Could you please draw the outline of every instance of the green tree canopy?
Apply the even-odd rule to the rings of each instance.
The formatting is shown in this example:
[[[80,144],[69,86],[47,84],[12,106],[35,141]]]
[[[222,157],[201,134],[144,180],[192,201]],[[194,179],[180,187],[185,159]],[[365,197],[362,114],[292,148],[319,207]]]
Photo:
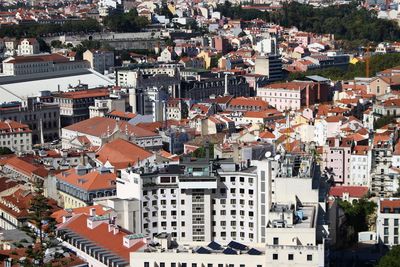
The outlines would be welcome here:
[[[139,16],[136,9],[132,9],[127,13],[119,14],[111,16],[105,18],[104,23],[104,25],[108,28],[113,31],[120,32],[136,32],[147,26],[149,22],[146,17]]]
[[[0,147],[0,155],[4,155],[13,154],[13,152],[7,147]]]
[[[394,246],[386,255],[381,258],[377,267],[400,267],[400,246]]]

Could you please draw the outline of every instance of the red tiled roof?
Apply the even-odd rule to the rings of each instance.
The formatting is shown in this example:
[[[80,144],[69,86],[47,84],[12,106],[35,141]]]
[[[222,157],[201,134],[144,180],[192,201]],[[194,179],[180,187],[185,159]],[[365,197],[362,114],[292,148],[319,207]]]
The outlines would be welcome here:
[[[102,173],[98,172],[100,171],[95,170],[83,175],[78,175],[75,169],[70,169],[60,173],[56,175],[56,178],[70,184],[87,191],[107,189],[113,189],[117,186],[115,186],[116,177],[115,173],[108,173],[110,172]]]
[[[367,193],[368,191],[368,187],[358,186],[335,186],[337,187],[332,187],[329,192],[330,197],[331,196],[338,197],[342,197],[344,192],[349,194],[349,197],[356,198],[360,198],[364,197]]]
[[[135,165],[138,161],[142,161],[152,156],[152,153],[128,141],[121,139],[117,139],[106,144],[96,153],[97,159],[104,164],[108,161],[117,169],[127,168],[131,163],[131,166]]]
[[[1,121],[0,119],[0,131],[3,131],[7,133],[16,132],[31,132],[28,125],[24,124],[14,121],[9,120]]]
[[[95,117],[88,119],[66,127],[64,129],[76,132],[99,137],[107,135],[109,130],[110,135],[117,126],[121,132],[125,132],[127,130],[129,134],[139,137],[157,136],[154,132],[149,131],[137,126],[134,126],[125,121],[118,121],[111,118],[101,117]]]
[[[110,93],[108,89],[100,88],[102,89],[92,89],[75,91],[69,92],[65,92],[55,93],[54,96],[56,97],[72,99],[92,98],[93,97],[108,97]]]
[[[69,59],[66,57],[62,55],[55,53],[54,54],[44,55],[39,55],[19,56],[15,56],[10,59],[11,60],[6,61],[6,63],[19,63],[38,62],[69,62]]]
[[[15,170],[16,170],[28,176],[30,176],[33,174],[35,174],[41,177],[45,177],[48,175],[48,171],[42,166],[37,166],[25,160],[16,156],[10,158],[6,161],[5,165],[11,167]]]
[[[244,117],[253,118],[267,118],[269,117],[282,115],[283,114],[275,109],[266,109],[268,110],[256,111],[246,111],[243,115]]]
[[[250,98],[242,97],[236,97],[238,98],[234,98],[230,101],[229,106],[235,106],[254,107],[258,107],[263,109],[267,109],[268,107],[268,103],[260,98],[254,98],[248,97]]]
[[[275,137],[276,136],[272,133],[268,131],[263,131],[265,132],[261,132],[259,135],[260,138],[265,138],[274,139]]]
[[[380,201],[380,210],[382,213],[384,208],[389,208],[393,213],[393,209],[396,208],[400,208],[400,199],[391,199],[393,200],[387,199],[385,199]]]
[[[83,214],[90,215],[90,213],[91,209],[95,209],[95,212],[96,216],[100,216],[104,215],[108,213],[108,211],[104,210],[102,206],[98,205],[96,205],[92,206],[80,207],[67,210],[63,209],[57,211],[53,213],[52,213],[51,217],[55,219],[57,223],[62,223],[62,217],[70,214],[73,215]]]
[[[123,239],[126,235],[131,233],[125,232],[121,229],[119,233],[115,234],[108,231],[108,223],[104,222],[99,225],[93,229],[87,228],[87,223],[88,215],[81,214],[75,216],[67,221],[67,222],[59,226],[59,229],[68,229],[79,235],[108,250],[114,253],[129,262],[129,257],[130,253],[138,250],[145,245],[142,241],[130,248],[128,248],[123,245]]]
[[[124,112],[115,110],[113,110],[108,114],[110,115],[122,118],[131,119],[136,117],[137,115],[133,113],[128,112]]]

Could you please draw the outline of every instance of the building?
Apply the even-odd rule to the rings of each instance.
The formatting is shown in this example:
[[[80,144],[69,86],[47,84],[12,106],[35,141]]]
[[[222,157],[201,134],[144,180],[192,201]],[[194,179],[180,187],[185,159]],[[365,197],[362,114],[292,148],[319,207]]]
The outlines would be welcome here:
[[[212,95],[217,96],[229,95],[237,97],[242,96],[249,97],[251,93],[249,85],[244,77],[240,76],[226,76],[224,77],[211,78],[207,78],[191,81],[183,81],[181,87],[181,97],[188,98],[195,100],[202,100],[209,99]]]
[[[379,200],[376,224],[377,241],[382,245],[390,247],[395,246],[399,244],[399,231],[400,209],[400,198],[392,198],[388,199],[382,198]]]
[[[325,249],[324,240],[327,235],[327,227],[319,223],[324,215],[325,200],[319,198],[320,193],[317,180],[320,179],[319,171],[310,157],[297,155],[288,155],[283,159],[264,159],[260,161],[252,161],[250,167],[236,166],[233,161],[225,160],[218,161],[219,167],[205,161],[184,161],[178,166],[171,165],[155,174],[142,174],[121,172],[121,177],[125,174],[124,192],[126,197],[142,194],[143,212],[142,220],[144,233],[154,238],[164,249],[159,250],[150,248],[144,252],[131,254],[131,258],[140,263],[138,266],[157,266],[161,263],[212,264],[216,266],[221,263],[241,266],[240,264],[251,266],[291,266],[293,261],[302,266],[324,266],[325,258]],[[176,250],[170,250],[168,239],[193,246],[178,246]],[[264,242],[263,249],[252,250],[243,244],[254,244]],[[229,259],[223,255],[241,255],[243,258],[233,256]],[[214,247],[215,243],[225,244]],[[121,189],[117,183],[117,192]]]
[[[188,116],[189,106],[185,99],[181,99],[177,98],[179,99],[169,99],[166,103],[166,119],[169,120],[179,120],[186,119]]]
[[[39,42],[34,38],[24,38],[26,39],[22,39],[18,45],[18,50],[17,55],[20,56],[28,55],[39,54],[40,53],[40,49]]]
[[[0,146],[7,148],[14,152],[27,152],[32,150],[32,132],[29,128],[28,125],[19,123],[19,122],[7,120],[3,121],[0,120]]]
[[[272,169],[277,170],[281,163],[266,161],[252,161],[250,168],[243,164],[238,166],[231,160],[217,160],[214,165],[211,161],[198,159],[189,161],[185,160],[179,165],[169,165],[155,172],[149,171],[139,175],[134,171],[130,174],[125,170],[121,170],[120,177],[124,176],[126,181],[123,186],[117,183],[117,192],[125,191],[125,198],[141,199],[143,208],[142,221],[143,233],[152,236],[163,232],[170,233],[173,239],[182,242],[209,242],[213,241],[224,242],[231,240],[248,243],[255,242],[266,242],[268,235],[265,230],[268,224],[268,209],[264,207],[273,199],[274,186],[275,172],[271,173]],[[310,173],[303,174],[296,168],[294,173],[289,173],[296,186],[310,187],[313,179],[319,179],[313,171],[313,166],[308,166]],[[315,197],[315,192],[318,196],[318,188],[316,188],[310,198]],[[281,187],[286,180],[282,179],[277,182]],[[294,155],[292,160],[296,162],[301,159]],[[305,175],[303,179],[296,180],[298,176]],[[310,194],[310,190],[305,189],[304,194]],[[303,167],[311,162],[304,161]],[[309,174],[315,178],[307,178]],[[295,186],[292,190],[299,190]],[[318,203],[318,198],[313,202]],[[140,183],[137,181],[140,176]]]
[[[31,131],[31,144],[43,143],[55,140],[59,138],[60,126],[60,109],[57,104],[42,102],[41,101],[37,102],[34,98],[29,98],[25,103],[18,102],[14,103],[0,104],[0,120],[10,120],[17,121],[28,126]]]
[[[116,113],[121,113],[121,114],[125,113],[126,107],[126,103],[125,99],[95,99],[94,102],[94,106],[90,106],[89,109],[89,118],[98,117],[104,117],[109,114],[113,112]]]
[[[60,114],[61,128],[84,120],[89,119],[90,115],[90,106],[95,106],[95,100],[100,100],[108,98],[110,95],[109,89],[105,88],[99,88],[95,89],[89,89],[73,91],[61,92],[57,92],[53,94],[54,99],[54,103],[58,104],[60,108]]]
[[[99,163],[100,166],[106,166],[115,170],[119,170],[125,168],[132,167],[136,167],[136,168],[150,164],[154,164],[155,158],[154,154],[131,142],[121,139],[116,139],[106,144],[100,148],[100,150],[96,152],[96,156],[95,161]]]
[[[377,196],[384,197],[390,196],[397,191],[398,185],[397,180],[399,176],[397,172],[392,172],[391,169],[393,153],[393,143],[392,139],[393,137],[391,132],[380,133],[375,133],[373,141],[372,153],[371,174],[371,192],[376,194]]]
[[[89,64],[86,60],[80,61],[71,61],[66,57],[59,54],[41,54],[39,55],[15,56],[8,58],[3,61],[3,73],[6,75],[28,75],[42,73],[67,71],[89,68]]]
[[[261,98],[280,111],[291,110],[298,110],[303,107],[307,107],[317,103],[325,102],[329,100],[330,94],[330,89],[329,85],[325,84],[309,82],[302,82],[296,81],[294,82],[280,83],[270,84],[263,87],[257,88],[257,96]]]
[[[98,50],[86,50],[83,54],[83,59],[89,62],[90,63],[90,67],[96,71],[102,74],[109,71],[111,69],[110,68],[114,67],[114,52],[110,51]]]
[[[80,149],[85,148],[99,148],[110,141],[121,138],[135,143],[143,148],[150,149],[156,149],[161,148],[162,144],[161,136],[151,131],[132,125],[125,121],[119,120],[115,120],[111,118],[101,117],[96,117],[62,128],[62,146],[65,150],[72,147]]]
[[[89,206],[93,204],[93,199],[96,198],[108,196],[112,196],[116,194],[116,175],[107,168],[91,169],[91,168],[80,165],[71,170],[63,171],[55,176],[57,181],[57,188],[61,201],[61,205],[65,208],[73,208]]]
[[[333,179],[334,183],[342,185],[350,185],[350,180],[351,154],[353,145],[352,140],[343,139],[335,138],[328,138],[327,145],[323,147],[323,151],[322,160],[324,161],[323,165],[329,172]]]
[[[271,82],[278,81],[282,80],[283,76],[281,55],[271,54],[270,55],[264,56],[258,56],[255,61],[255,74],[260,75],[267,76],[269,81]]]
[[[43,181],[47,179],[49,172],[42,166],[33,161],[33,158],[29,156],[25,157],[21,157],[13,156],[5,161],[2,171],[6,176],[14,180],[25,183],[29,185],[33,185],[35,183],[39,181]]]
[[[394,75],[390,76],[379,76],[372,78],[367,86],[367,93],[374,94],[378,97],[389,93],[393,90],[397,90],[400,89],[400,75]]]
[[[251,267],[264,267],[268,266],[266,262],[265,248],[261,246],[256,248],[247,246],[237,242],[232,241],[222,245],[216,242],[204,243],[198,243],[182,245],[178,244],[178,248],[174,248],[172,240],[170,235],[165,233],[154,236],[154,241],[161,245],[155,248],[147,247],[130,254],[130,261],[139,267],[153,267],[165,265],[166,266],[210,266]]]
[[[57,236],[63,240],[63,245],[75,252],[80,257],[87,261],[88,266],[105,267],[111,266],[118,267],[123,267],[130,266],[130,253],[135,252],[140,248],[146,244],[146,238],[142,235],[133,233],[121,228],[113,223],[115,220],[108,215],[96,216],[95,212],[91,212],[90,215],[80,213],[75,215],[63,217],[63,222],[57,227]]]
[[[30,206],[30,202],[33,196],[29,190],[24,190],[21,188],[16,189],[12,194],[0,196],[0,210],[1,214],[0,219],[0,227],[3,229],[8,230],[20,228],[25,224],[28,219],[28,209]]]
[[[350,159],[350,177],[349,184],[355,186],[365,186],[370,187],[371,178],[370,171],[371,173],[372,153],[370,148],[367,146],[356,145],[353,149]]]

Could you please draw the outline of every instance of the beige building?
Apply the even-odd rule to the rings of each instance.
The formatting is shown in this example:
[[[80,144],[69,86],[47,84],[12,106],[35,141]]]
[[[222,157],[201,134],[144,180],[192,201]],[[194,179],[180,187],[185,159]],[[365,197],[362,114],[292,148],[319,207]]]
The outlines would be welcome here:
[[[114,52],[110,51],[98,50],[88,50],[83,53],[83,59],[89,62],[91,68],[100,73],[103,74],[107,71],[108,72],[110,68],[114,67]]]

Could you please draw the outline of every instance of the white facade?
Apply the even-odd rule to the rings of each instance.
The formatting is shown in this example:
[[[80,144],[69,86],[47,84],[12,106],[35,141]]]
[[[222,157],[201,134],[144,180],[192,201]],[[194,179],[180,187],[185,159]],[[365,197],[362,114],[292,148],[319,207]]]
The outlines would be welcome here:
[[[399,232],[400,210],[400,198],[394,198],[392,199],[380,199],[378,207],[378,211],[377,215],[376,226],[377,239],[379,243],[391,247],[399,244]]]
[[[31,55],[40,53],[39,44],[37,40],[35,39],[23,39],[18,46],[18,56],[27,55]]]
[[[372,159],[372,155],[371,150],[368,150],[367,154],[363,155],[353,154],[351,155],[350,164],[350,185],[359,186],[370,186],[370,176]]]
[[[266,87],[261,87],[257,88],[257,96],[271,105],[275,107],[278,111],[293,110],[300,110],[302,102],[301,95],[301,90],[297,90],[281,88],[280,89],[274,88],[270,88]]]

